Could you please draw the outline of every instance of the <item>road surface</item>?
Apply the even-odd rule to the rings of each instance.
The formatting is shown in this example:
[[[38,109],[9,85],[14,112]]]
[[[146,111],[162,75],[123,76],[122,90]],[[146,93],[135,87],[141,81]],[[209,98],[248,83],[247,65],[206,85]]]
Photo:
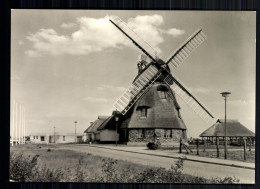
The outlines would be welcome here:
[[[152,166],[157,167],[170,168],[172,164],[173,164],[179,159],[169,157],[165,157],[135,153],[131,152],[118,151],[116,150],[96,147],[92,146],[84,145],[63,145],[59,148],[83,152],[91,153],[91,154],[120,160],[124,160],[135,163],[139,164]],[[255,184],[255,170],[253,169],[242,168],[223,165],[219,165],[201,162],[185,160],[183,162],[183,173],[185,173],[206,178],[212,178],[218,177],[223,178],[228,176],[235,177],[240,180],[240,183],[246,183]]]

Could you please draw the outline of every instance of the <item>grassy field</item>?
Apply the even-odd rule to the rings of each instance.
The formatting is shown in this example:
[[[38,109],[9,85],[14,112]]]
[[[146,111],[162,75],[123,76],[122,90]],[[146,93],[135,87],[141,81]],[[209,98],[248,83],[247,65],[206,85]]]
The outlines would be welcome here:
[[[182,173],[182,162],[181,160],[175,165],[167,169],[150,167],[119,160],[115,160],[94,155],[87,153],[59,149],[59,145],[27,144],[28,145],[15,146],[10,148],[10,179],[17,181],[49,182],[104,182],[137,183],[235,183],[239,181],[237,179],[228,177],[223,179],[216,178],[208,179],[193,176]]]
[[[251,152],[247,147],[246,154],[246,160],[244,160],[244,154],[243,147],[233,146],[227,146],[228,150],[227,159],[232,160],[241,161],[246,162],[255,163],[255,149],[253,145]],[[206,150],[204,153],[204,146],[199,146],[199,155],[197,155],[197,149],[195,145],[190,145],[189,148],[194,152],[189,152],[189,155],[195,155],[197,156],[215,158],[224,159],[224,147],[222,146],[219,147],[220,152],[218,158],[217,155],[216,147],[217,146],[213,145],[206,146]],[[165,150],[169,151],[174,150],[176,153],[176,150],[179,151],[179,148],[167,147],[162,147],[162,148],[158,150]],[[186,154],[186,151],[183,147],[182,152],[182,153]]]

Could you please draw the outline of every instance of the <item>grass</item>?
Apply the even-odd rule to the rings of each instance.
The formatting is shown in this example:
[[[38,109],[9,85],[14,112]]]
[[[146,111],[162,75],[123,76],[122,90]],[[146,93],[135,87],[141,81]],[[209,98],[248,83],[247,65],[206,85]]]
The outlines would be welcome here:
[[[249,151],[248,147],[246,150],[246,160],[244,160],[244,154],[243,147],[233,146],[227,146],[228,150],[227,159],[231,160],[247,162],[251,163],[255,163],[255,152],[256,151],[252,150],[256,148],[253,146],[251,151]],[[199,146],[199,155],[197,155],[197,149],[195,145],[189,145],[189,148],[194,152],[189,152],[189,155],[195,155],[197,156],[215,158],[224,159],[224,148],[221,144],[221,146],[219,146],[220,153],[219,151],[219,157],[217,157],[216,145],[212,145],[206,146],[206,150],[207,151],[203,152],[204,146]],[[160,147],[162,148],[158,150],[163,150],[179,152],[179,148],[177,147]],[[182,153],[186,154],[186,151],[183,147],[182,152]]]
[[[238,183],[237,179],[228,177],[223,179],[217,178],[209,179],[188,175],[182,173],[183,163],[181,159],[176,165],[172,165],[169,169],[149,167],[150,166],[141,165],[120,160],[115,160],[108,158],[104,158],[100,156],[95,156],[89,153],[78,152],[69,150],[65,150],[59,149],[59,145],[29,144],[31,145],[24,145],[11,147],[10,164],[10,179],[17,181],[49,182],[100,182],[143,183],[221,183]]]

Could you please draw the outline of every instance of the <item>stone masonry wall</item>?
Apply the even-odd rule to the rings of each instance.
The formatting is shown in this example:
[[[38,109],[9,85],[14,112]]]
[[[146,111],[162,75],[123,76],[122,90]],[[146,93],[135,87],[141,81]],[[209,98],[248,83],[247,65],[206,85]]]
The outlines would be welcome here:
[[[148,143],[149,142],[153,142],[155,139],[160,141],[160,143],[170,143],[174,142],[175,143],[179,142],[181,137],[182,137],[185,141],[187,137],[186,134],[186,130],[172,129],[172,137],[167,138],[164,136],[165,132],[165,129],[145,129],[142,131],[142,135],[140,138],[140,133],[139,129],[132,129],[130,130],[129,131],[129,135],[128,141],[132,143],[144,142]],[[165,134],[170,136],[170,130],[167,130]],[[156,133],[156,137],[154,137],[154,133]]]

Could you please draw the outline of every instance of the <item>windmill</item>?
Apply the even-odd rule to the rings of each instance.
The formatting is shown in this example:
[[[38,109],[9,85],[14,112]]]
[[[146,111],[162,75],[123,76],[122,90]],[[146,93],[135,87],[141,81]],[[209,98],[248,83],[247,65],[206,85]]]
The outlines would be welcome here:
[[[171,73],[168,64],[172,64],[176,68],[201,44],[205,41],[206,37],[200,28],[192,35],[176,50],[170,55],[167,61],[163,61],[158,55],[154,48],[145,41],[140,37],[123,21],[118,17],[109,20],[116,27],[128,38],[136,45],[141,52],[148,56],[151,61],[145,68],[138,76],[131,85],[116,102],[114,105],[117,111],[118,111],[124,116],[138,100],[141,96],[147,92],[158,78],[162,78],[165,83],[192,109],[201,119],[208,123],[210,121],[214,118],[208,109],[191,93],[177,77]]]

